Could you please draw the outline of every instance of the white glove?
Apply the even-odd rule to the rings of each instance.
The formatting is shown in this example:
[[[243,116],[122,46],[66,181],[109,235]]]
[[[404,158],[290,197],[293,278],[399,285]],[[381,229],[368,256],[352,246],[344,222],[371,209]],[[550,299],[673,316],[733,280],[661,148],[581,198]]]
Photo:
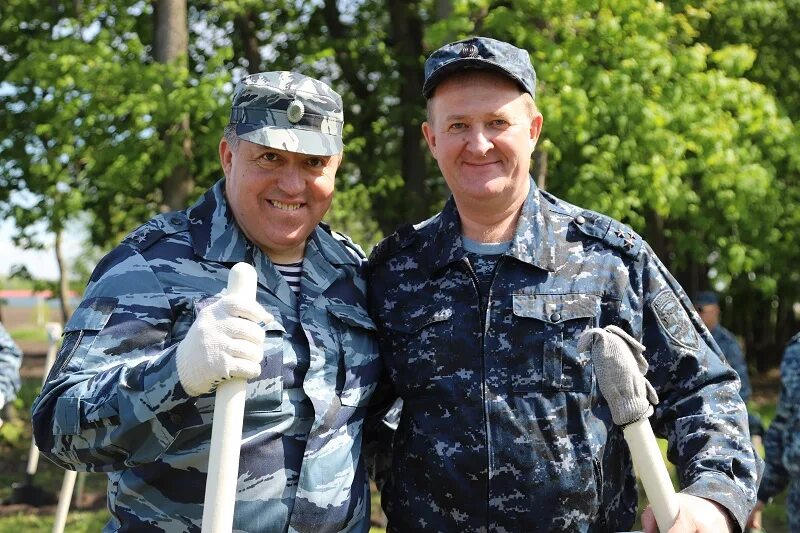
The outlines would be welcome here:
[[[615,424],[623,426],[650,416],[653,412],[652,405],[658,404],[658,397],[653,387],[645,377],[649,365],[642,355],[645,347],[619,327],[611,325],[603,329],[595,328],[585,331],[581,336],[578,343],[578,350],[582,352],[592,347],[592,358],[595,372],[600,390],[607,402]]]
[[[186,392],[194,397],[213,391],[220,382],[230,378],[250,379],[260,376],[265,332],[257,322],[268,323],[274,318],[256,302],[234,294],[227,294],[201,311],[182,342],[178,345],[176,359],[179,380]]]

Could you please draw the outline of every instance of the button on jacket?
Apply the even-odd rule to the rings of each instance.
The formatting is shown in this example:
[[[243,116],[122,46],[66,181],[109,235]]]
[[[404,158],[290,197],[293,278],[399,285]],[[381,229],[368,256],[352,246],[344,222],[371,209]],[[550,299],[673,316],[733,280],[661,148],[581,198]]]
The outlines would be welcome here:
[[[683,292],[648,246],[629,228],[602,215],[574,207],[536,188],[531,179],[531,190],[522,210],[510,249],[500,258],[488,294],[485,314],[480,311],[479,281],[463,250],[458,212],[452,198],[440,214],[416,226],[403,228],[380,244],[370,257],[370,309],[378,327],[381,352],[390,388],[403,399],[403,409],[393,443],[391,467],[382,496],[391,531],[617,531],[630,529],[635,519],[637,495],[630,456],[620,428],[613,425],[608,407],[599,393],[589,353],[577,351],[578,338],[587,328],[617,325],[645,344],[649,378],[661,399],[651,420],[657,433],[669,437],[669,456],[678,467],[684,492],[718,501],[742,525],[755,500],[757,461],[750,446],[745,408],[737,392],[738,382]]]
[[[200,310],[214,300],[226,286],[230,268],[238,261],[251,262],[258,273],[257,299],[275,318],[267,325],[261,377],[248,382],[233,530],[250,532],[295,531],[367,531],[369,527],[369,489],[360,450],[364,412],[380,372],[374,324],[366,312],[363,258],[355,245],[320,224],[306,244],[300,293],[298,297],[260,249],[251,245],[235,223],[224,198],[224,181],[220,181],[187,211],[160,215],[133,232],[96,267],[83,301],[65,328],[63,345],[46,386],[34,404],[33,421],[37,445],[52,460],[69,469],[108,472],[108,504],[112,518],[105,531],[199,531],[205,486],[214,394],[190,398],[179,383],[174,352]]]

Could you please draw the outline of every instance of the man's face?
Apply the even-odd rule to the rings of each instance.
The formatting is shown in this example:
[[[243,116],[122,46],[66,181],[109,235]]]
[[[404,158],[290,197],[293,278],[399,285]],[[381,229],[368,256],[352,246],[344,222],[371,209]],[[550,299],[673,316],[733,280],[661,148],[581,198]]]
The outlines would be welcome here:
[[[700,317],[708,329],[711,330],[715,328],[719,324],[720,314],[720,307],[716,304],[708,304],[695,307]]]
[[[523,93],[513,81],[501,75],[481,71],[448,77],[436,88],[430,102],[430,122],[423,123],[423,132],[432,154],[437,161],[441,171],[461,210],[465,208],[490,211],[521,205],[528,193],[530,160],[541,130],[542,116],[533,107],[529,94]]]
[[[234,149],[224,137],[220,143],[220,157],[226,180],[226,196],[238,224],[248,238],[257,245],[276,263],[288,263],[298,261],[303,257],[306,240],[328,210],[333,196],[335,174],[341,160],[341,154],[333,156],[316,156],[284,151],[241,140]]]

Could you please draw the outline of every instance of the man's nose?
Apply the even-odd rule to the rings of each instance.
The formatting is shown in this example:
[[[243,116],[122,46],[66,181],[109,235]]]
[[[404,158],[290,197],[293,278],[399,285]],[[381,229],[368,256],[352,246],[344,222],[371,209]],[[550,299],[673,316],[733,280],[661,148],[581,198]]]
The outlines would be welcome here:
[[[282,192],[286,193],[288,195],[298,195],[305,191],[306,183],[301,171],[300,165],[296,163],[293,163],[286,166],[283,173],[278,182],[278,185]]]
[[[471,153],[478,156],[485,156],[493,147],[493,142],[483,127],[473,127],[469,133],[467,139],[467,150]]]

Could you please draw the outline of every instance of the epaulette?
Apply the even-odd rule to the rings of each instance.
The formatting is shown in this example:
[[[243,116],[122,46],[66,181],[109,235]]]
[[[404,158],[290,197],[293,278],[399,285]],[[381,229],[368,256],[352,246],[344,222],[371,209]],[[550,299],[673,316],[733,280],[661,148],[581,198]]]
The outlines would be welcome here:
[[[592,211],[584,210],[574,218],[573,222],[580,231],[586,235],[598,239],[628,256],[634,258],[638,256],[643,244],[643,239],[628,226],[609,217]]]
[[[417,230],[414,225],[406,224],[397,229],[393,234],[379,242],[373,249],[369,257],[369,262],[371,266],[381,264],[398,251],[410,245]]]
[[[362,248],[347,235],[331,229],[328,223],[320,222],[320,227],[332,236],[337,241],[343,245],[348,252],[360,261],[364,260],[367,257]]]
[[[787,346],[792,344],[800,342],[800,331],[793,336],[791,337],[787,343]]]
[[[183,212],[171,212],[159,214],[130,233],[123,239],[122,244],[126,244],[131,246],[141,252],[145,250],[154,244],[164,236],[174,234],[187,229],[189,225],[187,215]]]

